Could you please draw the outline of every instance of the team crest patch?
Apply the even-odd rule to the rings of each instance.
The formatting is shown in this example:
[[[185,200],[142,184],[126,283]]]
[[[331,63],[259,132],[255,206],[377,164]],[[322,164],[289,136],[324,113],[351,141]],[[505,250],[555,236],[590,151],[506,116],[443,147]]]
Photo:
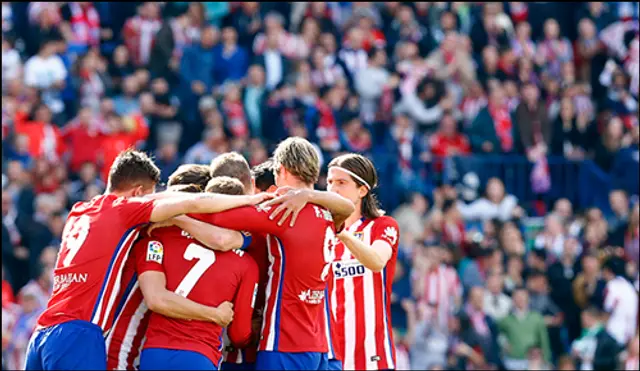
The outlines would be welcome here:
[[[150,241],[148,244],[146,260],[156,262],[161,264],[163,259],[163,246],[160,242],[156,241]]]
[[[354,236],[357,238],[362,241],[364,237],[364,232],[356,232],[355,231]]]

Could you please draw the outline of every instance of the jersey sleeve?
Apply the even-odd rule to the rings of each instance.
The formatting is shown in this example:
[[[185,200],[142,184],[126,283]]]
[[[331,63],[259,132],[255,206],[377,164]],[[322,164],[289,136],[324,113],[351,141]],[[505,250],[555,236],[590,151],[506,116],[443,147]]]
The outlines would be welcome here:
[[[249,344],[252,338],[252,318],[258,290],[258,266],[251,256],[241,251],[238,254],[242,253],[243,266],[244,268],[241,274],[240,283],[234,299],[234,319],[231,323],[228,329],[228,335],[230,340],[234,346],[241,348]]]
[[[269,215],[271,208],[264,209],[256,206],[246,206],[228,210],[223,212],[211,214],[189,214],[188,216],[201,221],[223,228],[246,231],[251,233],[272,234],[277,234],[283,231],[286,227],[277,225],[277,220],[270,220]]]
[[[372,229],[372,234],[371,241],[372,245],[375,241],[381,240],[387,242],[391,247],[393,252],[397,251],[399,242],[399,228],[397,222],[392,217],[383,216],[376,219],[374,223],[375,223]]]
[[[156,239],[144,238],[138,241],[137,241],[133,248],[133,257],[135,261],[136,269],[138,276],[147,271],[152,271],[165,272],[163,265],[164,257],[164,251],[162,243]]]
[[[120,217],[128,229],[142,224],[150,223],[150,218],[156,201],[142,198],[119,198],[114,201],[114,208],[117,210]]]

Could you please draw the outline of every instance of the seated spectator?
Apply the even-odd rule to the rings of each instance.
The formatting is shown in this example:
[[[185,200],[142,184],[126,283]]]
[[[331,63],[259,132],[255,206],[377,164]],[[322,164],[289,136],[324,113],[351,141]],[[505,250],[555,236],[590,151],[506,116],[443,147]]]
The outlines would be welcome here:
[[[442,243],[450,243],[458,246],[467,256],[469,247],[468,244],[467,236],[462,216],[455,203],[453,200],[448,200],[444,202],[442,209],[443,217],[442,229],[443,233],[442,238]]]
[[[448,112],[445,112],[441,119],[438,131],[429,137],[431,153],[435,156],[440,157],[440,159],[436,159],[436,171],[442,171],[442,158],[453,156],[462,156],[470,154],[471,150],[469,142],[465,135],[459,132],[458,131],[457,124],[452,114]]]
[[[609,121],[602,135],[602,139],[598,141],[595,147],[594,161],[601,169],[607,173],[611,171],[615,157],[622,147],[622,140],[624,132],[623,123],[618,117],[615,117]]]
[[[639,173],[640,150],[639,146],[640,140],[640,127],[636,124],[631,130],[631,135],[632,141],[629,147],[621,149],[615,156],[611,173],[614,187],[626,190],[630,194],[636,194],[640,186],[639,182],[640,178]]]
[[[45,104],[41,104],[35,108],[28,121],[17,121],[15,124],[15,130],[17,134],[22,134],[28,137],[29,147],[29,154],[33,159],[44,158],[50,161],[54,161],[60,158],[66,149],[58,128],[52,124],[52,112]]]
[[[417,193],[412,193],[409,198],[409,202],[399,206],[393,213],[393,217],[397,222],[401,232],[400,239],[402,245],[410,243],[415,239],[419,239],[423,234],[426,220],[425,216],[428,209],[428,202],[424,195]]]
[[[505,356],[504,363],[508,370],[515,370],[527,367],[528,351],[534,347],[539,347],[542,351],[542,355],[545,362],[551,362],[551,353],[547,329],[542,314],[529,310],[529,294],[525,288],[519,287],[513,292],[514,307],[513,312],[503,319],[498,323],[500,332],[505,338],[505,343],[503,346]]]
[[[26,86],[36,88],[42,90],[42,99],[54,115],[62,113],[65,107],[60,95],[61,90],[65,87],[65,80],[67,77],[67,70],[61,58],[56,53],[57,43],[53,40],[46,40],[40,47],[38,54],[28,59],[24,66],[24,81]]]
[[[121,85],[124,79],[135,72],[134,67],[130,59],[130,55],[128,49],[123,45],[116,47],[113,54],[113,61],[108,66],[108,72],[113,84],[114,92],[117,94],[121,92]]]
[[[485,280],[489,273],[490,272],[502,269],[502,253],[500,250],[490,246],[486,247],[474,241],[469,251],[469,255],[473,260],[462,269],[461,274],[461,281],[466,292],[476,285],[485,285]]]
[[[106,188],[105,183],[99,179],[99,175],[96,164],[92,162],[86,162],[82,164],[78,173],[79,179],[71,183],[68,191],[70,202],[73,203],[84,201],[84,195],[87,188],[92,185],[98,187],[102,192]]]
[[[480,347],[485,360],[485,365],[491,369],[493,368],[500,369],[502,368],[501,352],[498,343],[498,330],[497,325],[491,317],[486,312],[484,308],[484,294],[485,290],[480,286],[475,286],[470,289],[468,296],[468,303],[466,307],[466,312],[471,322],[471,327],[480,339]]]
[[[518,135],[517,141],[518,145],[527,155],[532,162],[539,157],[548,153],[552,138],[552,129],[551,124],[548,119],[548,114],[545,105],[540,102],[540,96],[538,87],[533,82],[527,82],[522,88],[522,95],[523,99],[516,110],[514,123],[516,131]]]
[[[146,65],[149,61],[151,54],[153,42],[162,24],[160,20],[160,4],[153,2],[145,2],[138,6],[137,15],[126,22],[122,31],[122,37],[129,51],[134,66],[138,67]]]
[[[545,21],[544,26],[544,40],[539,43],[535,59],[536,64],[544,69],[545,72],[552,78],[556,78],[560,76],[561,68],[561,64],[565,62],[569,62],[573,61],[573,49],[569,40],[560,35],[560,27],[556,19],[550,18]]]
[[[550,153],[557,156],[564,156],[571,159],[580,160],[584,158],[592,146],[592,139],[595,134],[593,131],[596,126],[590,125],[583,117],[578,118],[575,112],[573,101],[569,98],[563,98],[561,102],[560,113],[553,125],[553,132],[551,138]]]
[[[69,150],[67,153],[69,156],[69,169],[74,174],[79,172],[84,163],[97,163],[99,152],[95,150],[100,147],[101,135],[96,118],[89,108],[81,108],[77,116],[62,129],[62,138]]]
[[[225,144],[224,142],[225,138],[224,131],[219,127],[217,128],[210,128],[205,131],[203,135],[203,140],[196,144],[187,151],[184,158],[184,162],[190,164],[196,164],[205,165],[210,163],[217,155],[225,152]]]

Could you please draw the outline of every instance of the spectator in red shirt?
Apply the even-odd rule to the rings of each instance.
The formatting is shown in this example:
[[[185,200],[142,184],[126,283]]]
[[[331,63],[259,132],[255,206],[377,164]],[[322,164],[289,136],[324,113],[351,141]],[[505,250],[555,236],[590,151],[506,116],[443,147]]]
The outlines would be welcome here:
[[[103,136],[102,143],[100,147],[102,151],[102,180],[106,181],[112,163],[120,152],[136,145],[140,141],[146,140],[149,134],[149,129],[145,121],[144,117],[139,114],[121,117],[116,114],[111,114],[107,119],[106,125],[111,132],[107,135]]]
[[[62,138],[68,147],[70,152],[70,170],[74,173],[78,173],[85,162],[96,163],[98,159],[98,151],[95,150],[100,147],[102,139],[94,121],[90,108],[86,107],[80,110],[76,118],[69,123],[62,131]]]
[[[471,148],[468,140],[466,136],[458,132],[457,124],[451,113],[447,112],[443,116],[440,123],[438,131],[430,137],[430,146],[432,154],[436,157],[434,167],[437,172],[442,171],[442,159],[438,157],[454,156],[463,155],[467,155],[471,153]]]
[[[11,304],[15,303],[15,299],[14,295],[13,290],[10,283],[6,280],[5,279],[5,275],[4,266],[2,266],[2,308],[8,308]]]
[[[52,124],[52,114],[50,109],[44,104],[40,104],[35,110],[29,121],[16,119],[15,124],[15,130],[17,134],[25,134],[29,139],[29,154],[35,159],[43,157],[50,161],[58,160],[65,150],[65,147],[57,127]]]

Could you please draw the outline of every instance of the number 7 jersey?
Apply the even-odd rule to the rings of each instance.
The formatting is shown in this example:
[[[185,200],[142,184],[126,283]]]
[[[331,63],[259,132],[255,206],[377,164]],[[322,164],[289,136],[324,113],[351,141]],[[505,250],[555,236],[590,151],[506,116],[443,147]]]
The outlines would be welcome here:
[[[38,326],[47,327],[73,320],[80,320],[93,323],[106,332],[111,328],[122,294],[122,273],[131,248],[139,232],[140,228],[149,222],[154,204],[153,200],[118,197],[112,194],[98,196],[87,202],[76,203],[70,212],[63,231],[61,246],[54,271],[54,284],[52,296],[49,300],[47,308],[38,319]]]

